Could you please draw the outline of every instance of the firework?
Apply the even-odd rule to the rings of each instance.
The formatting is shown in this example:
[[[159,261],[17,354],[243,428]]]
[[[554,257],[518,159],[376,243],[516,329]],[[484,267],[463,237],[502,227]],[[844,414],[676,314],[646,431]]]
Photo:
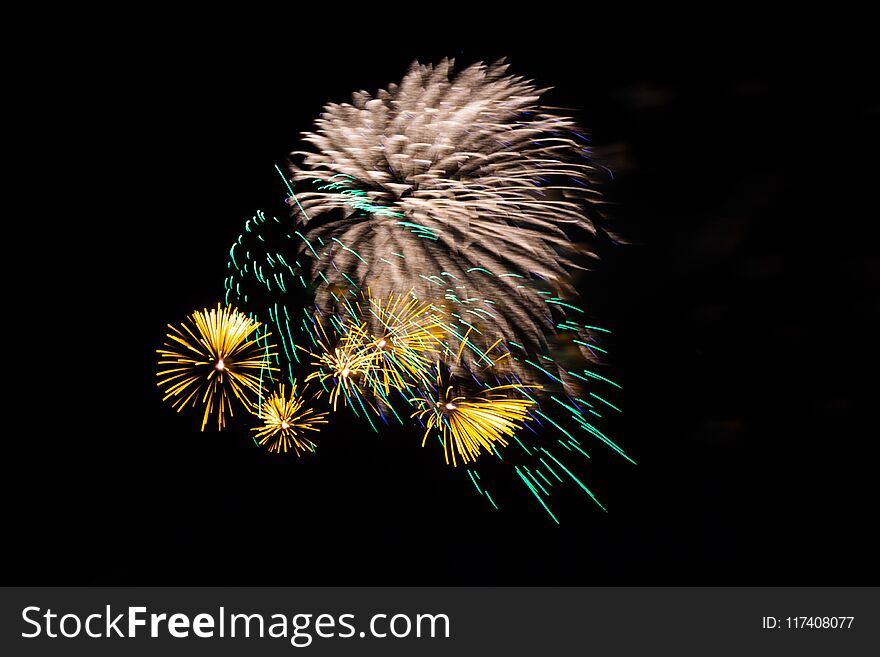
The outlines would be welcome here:
[[[327,414],[306,406],[307,400],[304,395],[297,395],[297,384],[294,380],[289,398],[285,392],[285,387],[283,383],[277,392],[264,400],[258,414],[264,424],[253,429],[258,444],[267,447],[269,452],[284,453],[293,450],[298,457],[304,451],[315,452],[315,443],[307,437],[307,432],[319,432],[318,425],[327,423]]]
[[[436,308],[430,303],[420,302],[412,293],[395,295],[391,292],[386,299],[376,299],[368,290],[366,296],[366,310],[362,310],[359,303],[357,307],[363,322],[349,322],[349,332],[346,339],[361,345],[372,355],[372,361],[366,381],[376,396],[386,398],[392,390],[409,391],[412,385],[428,380],[432,363],[441,351],[445,334],[441,327]]]
[[[575,277],[595,259],[598,243],[606,238],[597,183],[605,168],[594,165],[588,141],[569,115],[541,103],[543,91],[528,80],[507,74],[505,64],[477,64],[455,73],[451,59],[432,67],[414,63],[401,82],[373,95],[357,92],[350,103],[327,105],[300,150],[292,154],[288,175],[275,166],[284,181],[289,217],[281,219],[257,211],[231,248],[224,288],[227,302],[243,307],[253,322],[264,321],[279,338],[281,350],[272,361],[287,381],[304,380],[321,386],[316,396],[335,412],[341,404],[374,427],[412,417],[424,427],[423,445],[432,433],[441,440],[447,464],[464,466],[479,493],[497,506],[478,470],[484,455],[498,455],[555,521],[547,499],[555,485],[574,483],[598,502],[581,478],[592,440],[631,460],[598,426],[606,411],[620,412],[603,388],[620,386],[600,373],[605,329],[591,324],[575,286]],[[308,450],[309,443],[284,442],[280,404],[292,402],[282,394],[263,400],[261,386],[240,384],[277,417],[259,430],[270,448]]]
[[[571,234],[587,240],[596,234],[595,172],[586,143],[573,120],[539,105],[541,92],[529,81],[506,75],[506,65],[474,65],[455,75],[452,61],[445,60],[435,67],[414,64],[401,83],[372,96],[356,93],[352,103],[328,105],[305,140],[315,148],[293,153],[302,163],[292,168],[290,182],[302,188],[291,199],[292,212],[306,228],[297,258],[317,286],[315,293],[317,307],[329,308],[334,285],[362,291],[368,285],[377,299],[410,287],[418,299],[442,298],[450,305],[450,319],[460,331],[486,324],[490,342],[501,335],[532,353],[547,353],[557,324],[569,313],[582,314],[571,276],[593,252],[573,245]],[[521,379],[534,381],[534,373],[527,366],[513,365]],[[578,343],[583,358],[592,359],[593,352]],[[581,342],[590,343],[587,334],[580,331]],[[556,372],[568,384],[570,376]]]
[[[344,404],[370,408],[384,419],[383,407],[395,414],[389,395],[396,391],[413,395],[413,385],[429,380],[432,364],[443,347],[442,339],[444,335],[431,304],[421,302],[410,294],[390,295],[385,299],[375,299],[368,290],[353,301],[337,304],[336,312],[329,314],[316,309],[304,325],[315,348],[310,349],[297,345],[298,349],[312,354],[312,366],[318,369],[307,376],[307,380],[317,380],[329,394],[330,403],[335,411],[341,398]],[[407,400],[408,396],[401,394],[402,399]]]
[[[432,430],[438,430],[443,444],[446,463],[456,466],[459,459],[465,464],[475,461],[483,450],[491,454],[508,444],[508,438],[512,438],[529,418],[527,409],[535,403],[533,400],[510,397],[508,393],[523,389],[519,385],[507,385],[491,387],[474,396],[455,395],[451,385],[443,389],[438,399],[418,398],[410,400],[420,408],[412,416],[423,420],[427,417],[427,426],[422,443],[423,447]]]
[[[374,359],[363,340],[353,338],[364,335],[362,331],[354,334],[342,327],[343,337],[339,339],[338,334],[332,331],[328,333],[319,317],[315,316],[314,321],[318,336],[316,343],[318,350],[317,354],[310,353],[313,358],[312,365],[318,368],[306,377],[305,382],[316,380],[329,395],[329,402],[335,412],[341,397],[345,406],[357,400],[363,408],[364,379],[370,374],[374,366]],[[336,325],[341,326],[337,321]]]
[[[455,74],[450,60],[433,67],[414,64],[400,83],[372,95],[357,93],[350,104],[329,104],[305,140],[312,148],[296,151],[286,183],[299,246],[294,258],[304,285],[313,296],[313,314],[334,321],[335,340],[321,347],[321,380],[334,382],[336,398],[374,399],[377,412],[391,404],[393,391],[400,391],[416,409],[411,415],[440,437],[447,463],[471,465],[483,454],[496,454],[514,440],[517,446],[505,461],[555,520],[545,499],[555,482],[572,481],[592,496],[576,472],[588,456],[578,431],[627,457],[596,425],[605,407],[618,409],[593,391],[596,386],[617,385],[594,370],[604,351],[599,339],[606,331],[589,323],[574,285],[574,275],[595,257],[593,245],[600,237],[596,170],[586,140],[570,117],[540,104],[541,91],[528,80],[506,75],[506,66],[477,64]],[[382,322],[384,312],[394,318],[421,311],[429,338],[414,321]],[[358,370],[357,385],[348,390],[337,373]],[[399,349],[390,341],[389,328],[396,323],[402,336]],[[444,371],[445,383],[429,381],[428,371]],[[407,298],[404,312],[391,307]]]
[[[196,406],[201,405],[204,409],[201,430],[205,427],[212,413],[217,417],[218,429],[223,429],[227,420],[233,413],[233,399],[248,408],[253,402],[252,398],[261,394],[261,381],[263,372],[272,370],[269,359],[274,353],[268,342],[269,333],[260,332],[260,324],[253,321],[232,307],[222,307],[218,304],[217,309],[194,311],[180,327],[169,325],[164,348],[159,350],[159,387],[164,389],[163,401],[172,400],[172,405],[178,412],[188,405]]]

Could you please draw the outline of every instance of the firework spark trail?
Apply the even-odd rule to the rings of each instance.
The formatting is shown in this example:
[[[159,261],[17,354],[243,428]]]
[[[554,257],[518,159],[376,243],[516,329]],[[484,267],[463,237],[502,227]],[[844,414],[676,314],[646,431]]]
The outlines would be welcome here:
[[[228,275],[224,280],[225,303],[234,303],[246,309],[253,320],[265,322],[271,326],[281,348],[274,361],[288,381],[295,379],[295,367],[300,364],[296,342],[301,329],[299,323],[302,319],[299,305],[288,307],[295,293],[305,291],[306,285],[300,273],[301,266],[295,256],[300,239],[292,234],[290,223],[259,211],[245,222],[244,230],[231,246],[227,265]]]
[[[205,428],[210,414],[217,413],[218,429],[223,429],[228,415],[233,415],[232,398],[246,407],[251,406],[262,393],[259,375],[264,369],[272,369],[267,358],[273,354],[268,346],[268,333],[258,334],[259,325],[232,307],[223,308],[218,304],[216,309],[193,312],[180,327],[167,325],[172,332],[167,334],[164,348],[156,351],[160,356],[158,385],[166,391],[162,401],[173,399],[172,406],[179,411],[189,404],[196,406],[201,404],[204,408],[201,430]]]
[[[264,424],[252,429],[255,433],[255,439],[259,445],[266,446],[269,452],[285,453],[292,449],[298,457],[303,452],[315,452],[315,443],[305,434],[319,431],[318,425],[327,423],[327,413],[318,411],[306,405],[305,389],[301,395],[297,395],[297,382],[293,381],[290,396],[286,395],[285,387],[283,383],[276,392],[265,400],[259,414]]]

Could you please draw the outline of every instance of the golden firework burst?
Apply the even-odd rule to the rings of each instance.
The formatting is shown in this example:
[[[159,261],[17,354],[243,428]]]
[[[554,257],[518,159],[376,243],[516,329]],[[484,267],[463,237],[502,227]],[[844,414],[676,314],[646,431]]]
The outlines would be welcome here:
[[[359,323],[350,322],[346,339],[360,345],[371,356],[371,366],[365,382],[377,396],[387,396],[391,389],[406,390],[410,384],[426,382],[430,375],[433,357],[440,353],[445,332],[441,327],[432,304],[421,302],[410,293],[397,295],[389,294],[388,299],[376,299],[368,290],[366,295],[367,309],[361,315],[366,319],[372,317],[374,321]]]
[[[305,382],[316,380],[321,384],[323,391],[329,392],[329,402],[335,412],[338,402],[341,396],[345,405],[354,397],[361,398],[363,380],[373,367],[372,357],[362,341],[354,338],[350,332],[344,337],[338,340],[335,347],[331,347],[332,342],[319,318],[317,316],[314,323],[318,331],[319,338],[316,343],[320,351],[316,354],[309,352],[317,369],[306,377]],[[360,331],[357,335],[366,335],[365,331]]]
[[[529,419],[528,410],[536,402],[527,398],[512,397],[510,393],[521,392],[526,388],[518,384],[502,385],[486,389],[475,395],[456,395],[452,385],[440,386],[441,378],[438,372],[438,388],[440,392],[436,398],[415,398],[410,401],[419,407],[411,416],[427,421],[422,443],[423,447],[432,430],[437,430],[441,436],[446,464],[457,466],[459,458],[463,464],[475,461],[484,449],[491,454],[508,445],[508,441]]]
[[[284,453],[293,450],[299,457],[303,451],[315,452],[315,443],[306,436],[307,432],[319,432],[318,425],[327,423],[327,413],[318,411],[306,405],[308,399],[303,395],[297,395],[297,383],[294,379],[289,397],[285,394],[285,386],[282,384],[277,392],[264,400],[261,408],[257,414],[263,421],[263,425],[254,428],[255,438],[259,445],[266,446],[269,452]]]
[[[262,372],[274,370],[268,359],[276,354],[268,342],[269,333],[260,331],[261,324],[252,320],[234,308],[218,305],[216,309],[195,311],[178,327],[167,325],[170,330],[162,349],[157,350],[159,357],[158,385],[164,392],[163,401],[172,399],[172,405],[178,412],[188,405],[197,406],[201,404],[204,410],[201,428],[203,432],[211,414],[216,414],[219,429],[223,429],[228,416],[233,414],[233,398],[248,408],[253,403],[250,397],[260,395]]]

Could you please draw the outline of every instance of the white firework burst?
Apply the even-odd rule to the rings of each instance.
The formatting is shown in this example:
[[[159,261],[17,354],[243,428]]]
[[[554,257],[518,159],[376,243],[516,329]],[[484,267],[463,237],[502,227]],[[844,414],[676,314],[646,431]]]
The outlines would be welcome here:
[[[455,324],[450,333],[461,341],[469,331],[471,344],[493,344],[499,336],[529,353],[548,354],[557,328],[579,303],[571,276],[593,252],[573,244],[571,237],[596,235],[596,172],[574,119],[540,105],[541,90],[524,78],[506,75],[506,64],[474,64],[455,75],[451,59],[433,66],[414,63],[399,85],[394,84],[372,96],[364,92],[355,93],[351,104],[329,104],[304,139],[313,149],[294,152],[290,178],[296,190],[296,202],[290,201],[309,243],[300,253],[317,284],[316,305],[327,308],[337,302],[333,290],[367,284],[378,298],[410,289],[417,298],[434,302]],[[571,321],[566,327],[580,336],[578,351],[589,360],[588,329]],[[513,373],[523,380],[533,380],[533,374],[511,363]],[[568,377],[558,366],[547,364],[557,376]]]

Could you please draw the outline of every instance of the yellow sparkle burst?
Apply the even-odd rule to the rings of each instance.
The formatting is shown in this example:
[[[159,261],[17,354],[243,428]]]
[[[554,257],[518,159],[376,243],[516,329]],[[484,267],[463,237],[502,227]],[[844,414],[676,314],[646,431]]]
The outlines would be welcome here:
[[[210,416],[216,413],[218,429],[223,429],[229,416],[233,415],[233,398],[248,408],[253,403],[250,397],[261,395],[261,375],[263,370],[274,370],[269,361],[275,354],[268,342],[269,332],[260,333],[260,324],[232,307],[222,307],[218,304],[216,309],[195,311],[178,327],[170,325],[163,348],[156,351],[159,355],[158,385],[165,394],[163,401],[172,400],[172,405],[178,412],[188,405],[195,407],[201,404],[204,409],[201,430],[204,430]]]
[[[366,322],[358,324],[350,322],[346,339],[362,346],[371,355],[371,366],[365,382],[375,394],[387,396],[392,388],[402,390],[407,388],[407,384],[427,381],[434,356],[439,354],[445,334],[432,304],[419,301],[412,293],[396,295],[390,293],[387,299],[376,298],[368,291],[366,297],[367,311],[376,321],[372,322],[374,329],[370,331]]]
[[[525,386],[510,384],[486,389],[478,395],[469,396],[455,395],[452,386],[446,386],[438,399],[418,398],[410,400],[419,407],[410,417],[427,418],[426,429],[422,443],[423,447],[432,430],[439,430],[444,448],[445,463],[457,466],[459,458],[464,465],[474,461],[484,450],[491,454],[508,445],[508,441],[529,419],[528,410],[535,402],[529,399],[512,397],[509,393],[523,390]]]
[[[315,425],[326,424],[328,413],[316,411],[313,407],[306,406],[307,400],[305,396],[297,394],[297,383],[294,379],[290,395],[286,396],[285,385],[281,385],[278,391],[264,401],[258,415],[263,421],[263,426],[253,428],[258,445],[266,446],[269,452],[284,453],[293,450],[298,457],[305,451],[315,452],[315,443],[306,436],[308,431],[317,433],[320,429]]]
[[[372,356],[361,341],[352,338],[350,332],[334,347],[330,347],[331,341],[321,321],[316,316],[315,325],[318,330],[319,338],[316,342],[321,352],[312,355],[313,363],[318,369],[307,376],[305,382],[316,380],[321,384],[323,389],[329,392],[329,402],[335,412],[341,396],[345,405],[354,396],[360,398],[363,391],[360,383],[366,377],[373,367]]]

